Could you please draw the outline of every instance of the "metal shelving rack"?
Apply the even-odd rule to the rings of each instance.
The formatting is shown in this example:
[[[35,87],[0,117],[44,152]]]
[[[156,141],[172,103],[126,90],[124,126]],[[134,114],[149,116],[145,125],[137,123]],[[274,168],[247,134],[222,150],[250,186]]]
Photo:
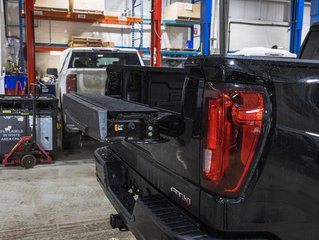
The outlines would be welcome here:
[[[163,20],[161,19],[160,23],[161,25],[170,26],[185,27],[189,27],[191,30],[191,35],[190,37],[192,42],[194,42],[194,27],[195,25],[199,25],[201,23],[198,21],[193,21],[171,20]],[[173,51],[161,50],[159,55],[158,51],[153,49],[152,44],[151,45],[151,49],[148,51],[143,51],[144,54],[148,54],[153,52],[157,52],[156,56],[157,55],[176,56],[180,57],[185,56],[185,57],[190,56],[198,55],[200,51]],[[162,9],[155,6],[161,6],[163,1],[159,0],[153,0],[154,6],[152,7],[156,7],[150,12],[152,12],[154,16],[159,16],[158,10],[160,13]],[[153,41],[153,45],[160,46],[160,41],[161,41],[160,37],[155,34],[151,37],[155,39],[151,40],[152,43]],[[135,41],[139,39],[140,38],[135,38],[135,29],[133,24],[132,35],[132,47],[135,47]],[[143,18],[143,22],[142,22],[141,26],[143,26],[143,24],[149,24],[154,27],[155,23],[152,23],[152,19],[149,19]],[[136,4],[137,0],[132,0],[132,13],[133,17],[136,7],[141,6],[138,4]],[[191,3],[195,3],[200,1],[199,0],[192,0]],[[139,49],[143,49],[143,45],[139,45]],[[143,29],[140,31],[141,37],[143,33]],[[141,4],[144,0],[140,0]],[[139,11],[143,12],[143,8]],[[156,22],[157,29],[159,27]],[[154,21],[158,22],[157,20]],[[152,56],[151,59],[153,59]],[[211,1],[213,0],[208,0]]]
[[[89,23],[106,24],[132,25],[134,23],[140,23],[142,22],[142,18],[133,17],[111,16],[105,16],[101,14],[80,13],[64,12],[51,11],[39,10],[35,10],[34,13],[34,18],[36,19],[49,20],[62,21],[83,22]]]
[[[34,10],[34,19],[49,20],[61,21],[80,22],[92,23],[103,24],[110,24],[127,25],[142,24],[142,18],[135,17],[109,16],[105,16],[101,14],[78,13],[64,12],[60,12],[40,10]],[[35,49],[36,53],[37,52],[60,51],[66,49],[68,45],[62,44],[51,44],[39,43],[41,44],[36,44]]]
[[[137,23],[141,24],[142,22],[142,18],[140,17],[134,17],[126,16],[128,17],[118,16],[106,16],[102,14],[79,13],[66,12],[52,11],[41,10],[33,9],[34,15],[34,19],[49,20],[61,21],[82,22],[90,23],[105,24],[131,25],[135,23]],[[25,14],[23,13],[22,4],[22,0],[19,0],[19,10],[21,14],[21,17],[25,17]],[[21,24],[22,26],[22,22],[21,20]],[[142,3],[143,0],[141,0]]]
[[[135,17],[136,13],[136,10],[139,6],[140,10],[140,17],[142,20],[142,22],[133,22],[132,25],[132,47],[135,48],[136,46],[136,41],[139,41],[138,48],[138,49],[142,49],[143,47],[143,18],[144,4],[144,0],[132,0],[132,17]],[[135,25],[136,26],[138,27],[138,35],[140,36],[136,37]]]
[[[141,50],[145,53],[148,54],[151,50],[143,48],[143,24],[152,24],[148,19],[143,19],[143,0],[132,0],[132,17],[105,16],[101,14],[79,13],[50,11],[42,10],[34,10],[34,0],[25,0],[26,11],[23,14],[23,7],[22,0],[19,0],[20,22],[20,41],[23,43],[23,17],[26,18],[26,22],[29,27],[26,32],[29,43],[27,46],[29,52],[38,52],[59,51],[64,50],[68,46],[65,44],[38,43],[34,43],[34,30],[31,31],[33,19],[51,20],[60,21],[82,22],[104,24],[132,25],[132,47]],[[200,23],[191,21],[162,20],[158,23],[171,26],[191,27],[191,39],[193,40],[194,25]],[[166,51],[160,50],[157,55],[182,56],[198,55],[198,52],[178,51]],[[135,17],[135,11],[139,6],[140,8],[141,17]],[[139,37],[136,37],[137,33],[135,27],[138,23],[138,33]],[[32,64],[27,69],[34,69],[34,64]],[[212,0],[202,0],[202,2],[212,2]],[[192,0],[192,3],[198,2],[200,0]],[[154,2],[163,2],[160,0],[154,0]],[[140,40],[138,47],[135,43]],[[158,7],[155,14],[161,9]],[[21,63],[22,67],[24,64],[22,61]],[[28,46],[33,46],[32,49]],[[33,36],[29,34],[32,32]],[[156,39],[159,43],[160,40]],[[21,49],[23,45],[21,43]],[[160,47],[160,44],[156,45]],[[30,76],[33,76],[32,72]]]

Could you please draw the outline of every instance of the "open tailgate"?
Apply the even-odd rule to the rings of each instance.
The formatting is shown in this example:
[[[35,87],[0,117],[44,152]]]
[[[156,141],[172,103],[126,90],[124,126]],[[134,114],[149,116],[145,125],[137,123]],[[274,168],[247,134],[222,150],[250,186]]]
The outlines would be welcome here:
[[[150,141],[158,139],[159,137],[158,129],[156,121],[158,110],[141,105],[118,99],[106,96],[101,96],[94,94],[74,93],[64,95],[63,111],[67,118],[67,122],[73,123],[78,128],[85,134],[97,140],[104,142],[116,141],[125,139],[131,141]]]

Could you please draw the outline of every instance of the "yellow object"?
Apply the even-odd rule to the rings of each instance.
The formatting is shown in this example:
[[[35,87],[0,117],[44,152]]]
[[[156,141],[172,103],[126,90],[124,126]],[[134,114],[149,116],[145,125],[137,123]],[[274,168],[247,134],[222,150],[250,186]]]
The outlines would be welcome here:
[[[103,42],[102,45],[104,47],[115,47],[115,42],[107,41],[109,42]]]

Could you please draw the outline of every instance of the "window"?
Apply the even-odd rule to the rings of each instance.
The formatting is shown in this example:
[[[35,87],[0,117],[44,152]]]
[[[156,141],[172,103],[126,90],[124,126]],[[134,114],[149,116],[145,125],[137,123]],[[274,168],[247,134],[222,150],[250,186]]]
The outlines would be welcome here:
[[[100,50],[102,51],[90,52],[74,52],[71,58],[70,65],[69,63],[69,68],[105,68],[109,65],[140,65],[140,62],[138,57],[136,53],[130,53],[116,52],[106,51]]]

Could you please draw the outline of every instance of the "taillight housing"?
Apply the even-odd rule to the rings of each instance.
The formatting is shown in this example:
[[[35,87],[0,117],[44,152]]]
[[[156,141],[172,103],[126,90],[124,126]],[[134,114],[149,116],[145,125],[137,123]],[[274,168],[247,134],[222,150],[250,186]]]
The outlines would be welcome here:
[[[225,88],[220,90],[216,89],[211,89],[209,94],[206,98],[206,103],[207,115],[205,123],[207,129],[205,138],[203,142],[204,146],[203,159],[203,181],[206,188],[215,193],[225,196],[236,197],[244,185],[248,175],[251,171],[254,160],[258,154],[258,147],[261,145],[263,132],[265,128],[266,110],[266,96],[264,91],[258,88],[247,87],[248,89],[233,87],[229,89]]]
[[[70,75],[67,75],[66,80],[66,93],[70,93],[78,91],[77,90],[77,79],[76,75],[72,74],[68,74]]]

